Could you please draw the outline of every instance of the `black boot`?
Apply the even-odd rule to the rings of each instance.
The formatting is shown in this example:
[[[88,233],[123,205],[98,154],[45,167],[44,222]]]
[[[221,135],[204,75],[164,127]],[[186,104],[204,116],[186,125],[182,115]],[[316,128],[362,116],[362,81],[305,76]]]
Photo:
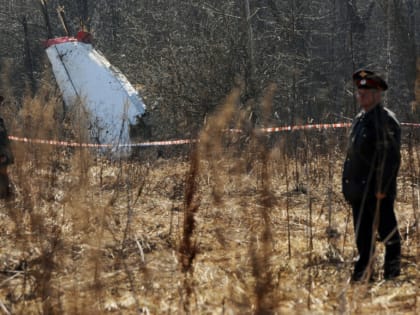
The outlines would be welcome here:
[[[385,258],[384,269],[384,279],[389,280],[393,279],[399,276],[401,272],[401,245],[399,241],[396,242],[390,245],[389,242],[386,246]]]
[[[374,282],[374,275],[373,268],[366,266],[366,264],[362,264],[360,260],[355,264],[355,265],[353,273],[351,279],[352,282],[364,282],[368,280],[370,282]]]
[[[354,271],[352,275],[351,280],[353,282],[365,282],[367,281],[371,283],[375,281],[375,279],[373,271],[363,270],[365,271]]]
[[[11,194],[10,181],[8,175],[1,172],[0,173],[0,199],[5,199],[9,198]]]
[[[400,260],[393,260],[395,261],[387,262],[385,263],[384,268],[384,279],[386,280],[390,280],[395,278],[399,276],[401,272],[400,265]]]

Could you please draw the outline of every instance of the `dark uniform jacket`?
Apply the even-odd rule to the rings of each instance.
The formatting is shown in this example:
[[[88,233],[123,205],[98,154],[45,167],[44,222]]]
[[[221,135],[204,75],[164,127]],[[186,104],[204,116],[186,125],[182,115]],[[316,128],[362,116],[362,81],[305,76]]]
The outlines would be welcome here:
[[[379,104],[368,112],[361,112],[356,116],[352,126],[347,152],[343,170],[342,187],[344,196],[347,201],[354,204],[360,202],[365,198],[373,198],[377,192],[385,193],[388,197],[395,198],[396,192],[396,179],[400,164],[400,152],[401,132],[400,125],[393,112]]]
[[[10,140],[9,142],[7,131],[5,127],[4,122],[2,118],[0,118],[0,167],[8,165],[13,163],[14,162],[14,158],[10,147]]]

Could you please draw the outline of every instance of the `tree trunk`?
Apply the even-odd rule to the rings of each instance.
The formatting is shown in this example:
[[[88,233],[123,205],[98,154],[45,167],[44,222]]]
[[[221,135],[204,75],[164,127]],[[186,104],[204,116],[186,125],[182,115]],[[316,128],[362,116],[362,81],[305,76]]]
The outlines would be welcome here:
[[[34,66],[31,48],[30,45],[30,41],[28,32],[28,28],[27,19],[24,15],[21,21],[23,29],[24,35],[24,62],[25,66],[26,74],[29,80],[31,93],[34,95],[36,88],[36,83],[34,75]]]
[[[255,76],[256,72],[255,59],[255,51],[254,38],[252,24],[251,20],[252,18],[250,10],[250,5],[249,0],[244,0],[244,4],[245,16],[244,16],[246,28],[247,36],[247,56],[248,54],[246,80],[247,84],[246,91],[249,98],[255,98]]]
[[[51,38],[53,37],[51,24],[50,22],[48,10],[46,1],[44,0],[40,0],[41,10],[42,11],[45,23],[47,35],[47,38]]]

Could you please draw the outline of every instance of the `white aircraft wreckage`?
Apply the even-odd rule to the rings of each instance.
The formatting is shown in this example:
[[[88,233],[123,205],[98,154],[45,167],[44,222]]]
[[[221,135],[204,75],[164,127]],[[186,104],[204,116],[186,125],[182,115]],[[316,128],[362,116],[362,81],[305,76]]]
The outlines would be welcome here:
[[[135,125],[137,121],[145,112],[145,106],[141,98],[127,79],[119,70],[112,66],[104,56],[93,48],[90,34],[86,32],[79,32],[75,38],[69,36],[49,39],[45,42],[47,55],[51,63],[53,72],[65,103],[65,108],[70,110],[76,106],[82,105],[87,113],[90,141],[104,145],[104,151],[109,151],[115,156],[128,155],[131,151],[129,130],[131,125]]]

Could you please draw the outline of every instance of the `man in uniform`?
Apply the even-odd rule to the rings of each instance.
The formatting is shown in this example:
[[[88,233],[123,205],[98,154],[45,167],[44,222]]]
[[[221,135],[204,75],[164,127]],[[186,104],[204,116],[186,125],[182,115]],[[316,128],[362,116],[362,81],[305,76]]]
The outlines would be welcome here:
[[[394,202],[396,195],[396,181],[400,163],[400,144],[401,134],[400,125],[393,112],[386,108],[381,104],[383,92],[387,90],[387,83],[379,76],[370,70],[358,70],[353,75],[353,81],[357,88],[356,98],[362,110],[355,118],[351,130],[346,159],[344,164],[342,181],[344,198],[350,203],[352,208],[355,237],[359,258],[355,264],[352,276],[353,281],[373,280],[373,261],[375,248],[376,230],[385,246],[384,279],[391,279],[400,275],[401,245],[400,236],[394,211]]]
[[[12,164],[14,161],[13,155],[10,147],[10,143],[8,137],[7,131],[5,127],[3,119],[0,116],[0,199],[5,199],[11,197],[12,192],[11,191],[10,182],[7,170],[8,165]],[[5,99],[0,95],[0,106],[3,101]]]

